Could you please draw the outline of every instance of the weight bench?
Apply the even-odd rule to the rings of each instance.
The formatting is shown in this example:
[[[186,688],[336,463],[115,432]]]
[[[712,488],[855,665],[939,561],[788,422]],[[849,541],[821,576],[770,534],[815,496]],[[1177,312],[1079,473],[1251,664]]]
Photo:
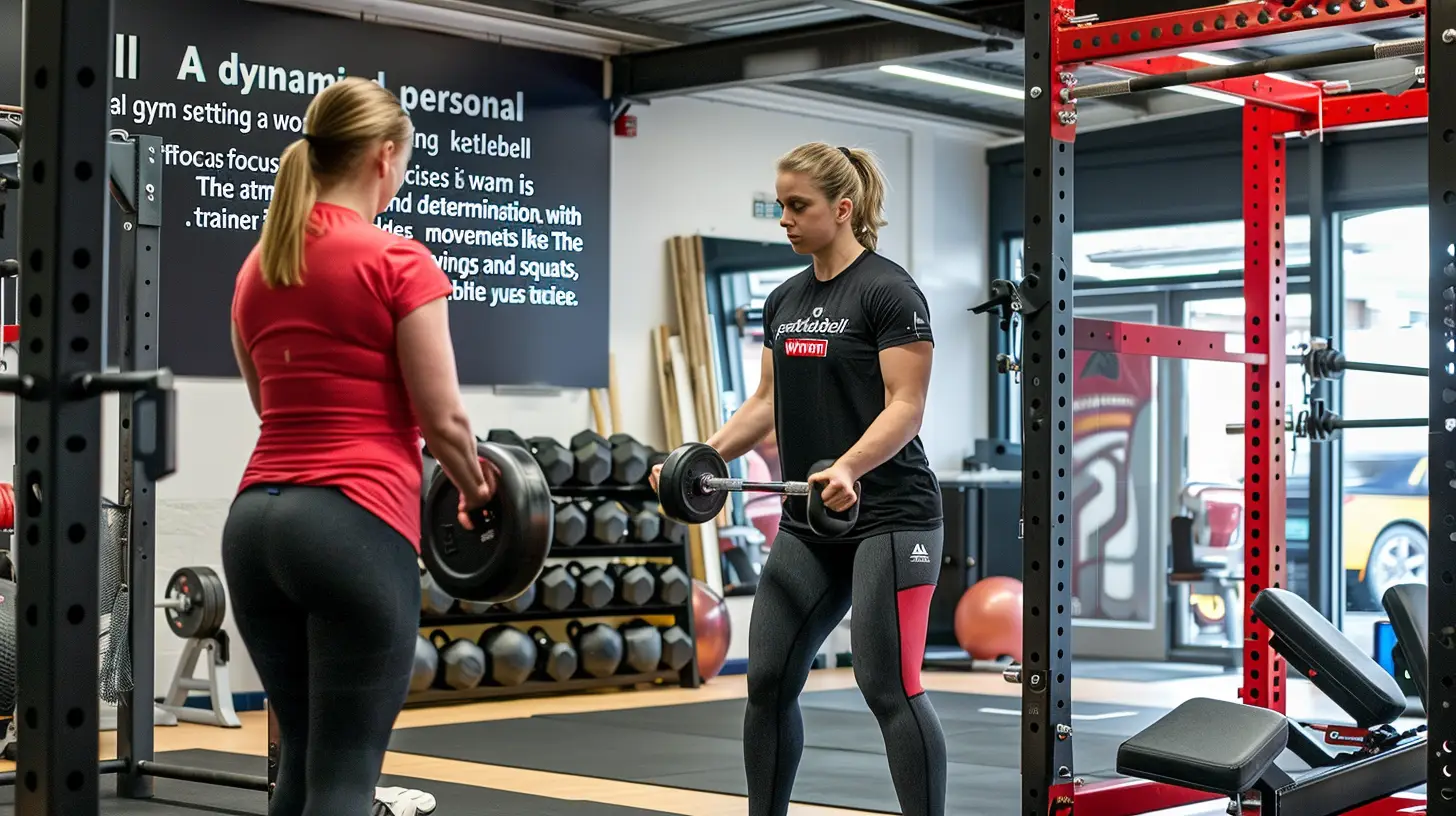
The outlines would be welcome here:
[[[1258,797],[1260,816],[1333,816],[1423,784],[1426,780],[1425,729],[1399,734],[1389,725],[1406,710],[1405,697],[1394,679],[1305,601],[1286,589],[1265,589],[1254,599],[1254,612],[1271,630],[1270,646],[1287,662],[1291,674],[1302,673],[1355,720],[1360,749],[1333,755],[1302,726],[1277,711],[1230,701],[1202,698],[1187,701],[1119,746],[1117,768],[1119,774],[1221,795],[1230,798],[1229,814],[1241,813],[1241,800]],[[1294,777],[1275,764],[1287,747],[1306,760],[1313,769]],[[1345,740],[1333,728],[1324,741],[1353,746]]]

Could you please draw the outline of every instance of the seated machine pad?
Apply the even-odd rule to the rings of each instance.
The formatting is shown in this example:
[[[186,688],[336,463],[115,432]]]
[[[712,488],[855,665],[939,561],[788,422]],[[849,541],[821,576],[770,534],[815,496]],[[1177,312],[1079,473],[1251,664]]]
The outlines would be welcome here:
[[[1264,708],[1207,698],[1195,698],[1184,703],[1121,745],[1118,752],[1117,767],[1118,774],[1220,794],[1232,798],[1251,789],[1288,745],[1290,723],[1284,715]]]
[[[1368,728],[1391,723],[1406,712],[1406,699],[1395,679],[1385,671],[1301,597],[1285,589],[1269,588],[1259,592],[1253,603],[1253,611],[1270,629],[1277,642],[1275,649],[1293,669],[1307,678],[1354,719],[1357,727]]]

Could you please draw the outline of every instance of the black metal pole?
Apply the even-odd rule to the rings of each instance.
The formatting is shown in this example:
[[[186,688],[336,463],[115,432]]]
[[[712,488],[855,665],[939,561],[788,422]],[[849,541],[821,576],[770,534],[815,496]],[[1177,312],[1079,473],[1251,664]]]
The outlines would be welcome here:
[[[1354,362],[1346,360],[1340,366],[1341,371],[1357,371],[1425,377],[1429,375],[1429,369],[1421,367],[1361,362]]]
[[[1394,428],[1427,427],[1429,420],[1425,418],[1392,418],[1390,419],[1360,419],[1356,420],[1342,419],[1337,419],[1330,423],[1332,428],[1343,430]]]
[[[136,762],[136,772],[148,776],[267,792],[270,786],[269,779],[265,776],[252,775],[160,763],[150,761]]]
[[[1456,403],[1450,397],[1456,387],[1456,378],[1447,372],[1456,369],[1456,351],[1449,345],[1456,333],[1445,327],[1450,316],[1444,292],[1456,283],[1456,258],[1449,249],[1456,239],[1456,147],[1456,84],[1456,0],[1428,0],[1426,20],[1428,44],[1426,71],[1429,98],[1428,139],[1428,219],[1429,429],[1428,433],[1430,554],[1427,638],[1429,646],[1428,683],[1427,813],[1433,816],[1456,814],[1456,784],[1450,775],[1454,759],[1449,743],[1456,738],[1456,692],[1451,681],[1456,675],[1456,649],[1450,648],[1449,633],[1456,629],[1456,593],[1450,590],[1456,570],[1456,444]]]
[[[119,396],[119,467],[118,482],[120,503],[128,508],[128,560],[126,572],[130,609],[128,621],[133,684],[118,707],[117,755],[135,763],[154,759],[155,679],[155,571],[156,486],[143,463],[136,460],[133,439],[136,423],[135,394],[123,392]],[[119,368],[125,372],[156,370],[160,363],[159,342],[161,227],[162,139],[154,136],[137,136],[130,144],[132,191],[127,221],[123,223],[122,294],[127,321],[123,328]],[[151,778],[133,771],[118,778],[118,795],[124,798],[149,798],[154,790]]]
[[[1282,71],[1295,71],[1389,58],[1417,56],[1425,52],[1424,38],[1412,38],[1310,53],[1278,56],[1253,61],[1211,66],[1196,69],[1137,77],[1071,88],[1066,97],[1072,99],[1103,98],[1153,90],[1253,76]]]
[[[1073,272],[1075,111],[1059,99],[1064,73],[1054,44],[1053,29],[1073,7],[1070,0],[1031,0],[1025,8],[1025,124],[1024,277],[1018,287],[1023,301],[1022,406],[1023,453],[1022,534],[1024,597],[1021,733],[1021,813],[1047,814],[1071,808],[1075,790],[1071,731],[1073,510],[1072,505],[1073,343]]]
[[[19,230],[27,308],[21,326],[20,374],[35,378],[38,394],[18,400],[16,541],[22,542],[25,581],[18,594],[23,623],[17,631],[19,750],[15,816],[97,816],[99,809],[98,761],[98,561],[102,403],[100,397],[84,397],[56,384],[102,367],[109,212],[107,158],[111,95],[114,13],[112,0],[24,0],[22,106],[25,111],[26,144],[19,175],[26,180]]]

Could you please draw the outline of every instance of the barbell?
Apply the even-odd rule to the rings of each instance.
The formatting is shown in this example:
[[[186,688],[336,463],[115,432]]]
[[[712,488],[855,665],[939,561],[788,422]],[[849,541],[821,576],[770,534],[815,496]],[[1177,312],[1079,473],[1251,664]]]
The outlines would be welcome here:
[[[807,519],[812,529],[821,536],[832,537],[847,534],[858,522],[859,502],[842,512],[832,511],[822,501],[823,485],[806,482],[756,482],[730,478],[726,463],[715,449],[703,443],[687,443],[672,451],[664,462],[659,476],[658,496],[665,515],[688,524],[700,524],[715,518],[726,504],[728,494],[735,492],[760,492],[807,498]],[[810,473],[816,473],[833,465],[833,461],[825,459],[813,464]],[[860,494],[860,485],[857,481],[854,492]]]

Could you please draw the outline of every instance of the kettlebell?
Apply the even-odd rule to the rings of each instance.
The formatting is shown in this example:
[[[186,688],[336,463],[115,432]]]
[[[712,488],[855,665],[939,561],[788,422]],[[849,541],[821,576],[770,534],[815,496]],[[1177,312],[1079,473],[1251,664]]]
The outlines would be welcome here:
[[[532,628],[528,634],[537,646],[537,661],[536,672],[539,676],[560,682],[570,679],[576,674],[578,667],[578,655],[571,643],[554,641],[544,629],[538,626]]]
[[[443,630],[437,630],[431,635],[431,640],[439,650],[440,680],[446,688],[458,690],[468,690],[477,687],[484,677],[486,670],[486,659],[483,651],[478,644],[471,640],[462,638],[451,640]]]
[[[616,673],[623,660],[624,644],[622,636],[616,629],[605,623],[595,623],[584,627],[579,620],[572,620],[567,627],[567,635],[576,647],[581,670],[592,677],[601,678],[608,677]]]

